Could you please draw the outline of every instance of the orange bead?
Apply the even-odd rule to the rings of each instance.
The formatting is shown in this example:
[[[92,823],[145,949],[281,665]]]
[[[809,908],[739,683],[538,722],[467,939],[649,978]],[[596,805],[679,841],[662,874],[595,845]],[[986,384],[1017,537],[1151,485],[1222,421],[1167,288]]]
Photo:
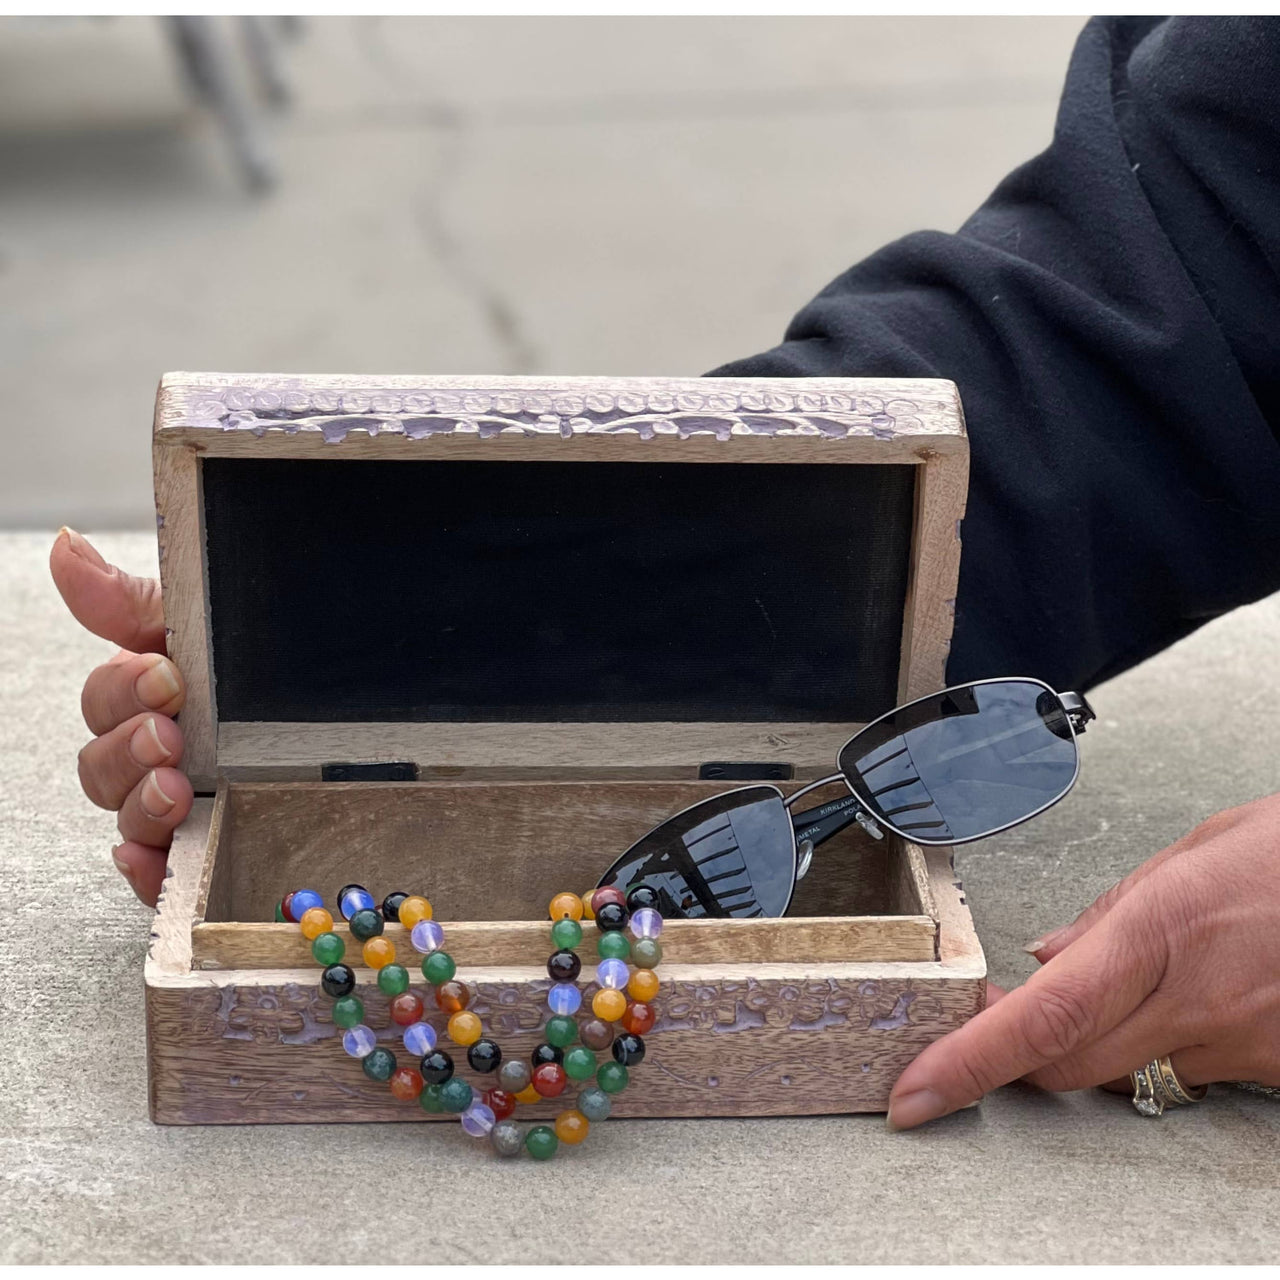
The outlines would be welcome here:
[[[300,924],[302,934],[309,940],[313,940],[321,934],[332,931],[333,920],[330,912],[322,907],[308,909],[302,916]]]
[[[660,984],[658,977],[652,970],[636,968],[631,974],[627,986],[627,990],[632,999],[639,1002],[650,1002],[657,995]]]
[[[556,1118],[554,1125],[556,1135],[561,1142],[571,1145],[576,1145],[582,1142],[588,1133],[590,1125],[586,1117],[579,1111],[575,1109],[560,1113]]]
[[[656,1012],[652,1006],[646,1003],[638,1002],[633,1002],[628,1004],[621,1021],[623,1028],[631,1034],[642,1036],[648,1034],[656,1023]]]
[[[552,920],[568,919],[581,920],[583,913],[583,907],[582,900],[575,894],[566,892],[555,895],[549,904],[549,915]]]
[[[401,903],[398,910],[398,917],[400,922],[405,928],[410,929],[421,920],[432,920],[433,913],[430,901],[420,896],[409,896]]]
[[[592,1010],[597,1017],[607,1022],[613,1022],[618,1020],[626,1010],[627,1002],[626,997],[622,991],[609,988],[601,988],[594,996],[592,1002]]]
[[[364,943],[362,953],[365,964],[370,968],[380,969],[395,960],[395,949],[393,944],[381,934],[369,939]]]
[[[450,980],[439,985],[436,990],[436,1004],[444,1012],[451,1015],[458,1013],[466,1009],[470,1002],[470,992],[466,985],[454,980]]]
[[[421,1093],[425,1084],[421,1075],[416,1069],[400,1067],[393,1072],[389,1083],[390,1091],[396,1099],[408,1101],[416,1099]]]
[[[455,1013],[448,1019],[447,1032],[453,1042],[462,1046],[470,1046],[480,1039],[482,1032],[481,1019],[473,1013],[464,1010]]]
[[[542,1100],[542,1095],[538,1093],[531,1083],[514,1095],[518,1102],[526,1104],[530,1104],[538,1102]]]
[[[583,908],[582,918],[588,920],[595,920],[594,911],[591,905],[591,897],[594,892],[593,888],[579,897]]]

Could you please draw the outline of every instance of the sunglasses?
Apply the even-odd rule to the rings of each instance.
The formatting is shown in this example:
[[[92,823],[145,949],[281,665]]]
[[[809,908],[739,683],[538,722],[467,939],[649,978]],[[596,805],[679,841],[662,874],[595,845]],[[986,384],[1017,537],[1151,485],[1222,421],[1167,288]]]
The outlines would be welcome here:
[[[1071,791],[1080,770],[1076,738],[1096,716],[1083,695],[1056,692],[1038,679],[997,678],[951,687],[904,704],[866,725],[838,751],[837,771],[785,797],[775,785],[750,785],[706,799],[664,821],[620,855],[597,885],[627,891],[643,885],[654,891],[664,918],[743,918],[784,916],[818,846],[855,822],[877,840],[888,830],[919,845],[950,846],[974,841],[1011,828],[1045,811]],[[850,793],[823,805],[795,812],[797,800],[838,782]]]

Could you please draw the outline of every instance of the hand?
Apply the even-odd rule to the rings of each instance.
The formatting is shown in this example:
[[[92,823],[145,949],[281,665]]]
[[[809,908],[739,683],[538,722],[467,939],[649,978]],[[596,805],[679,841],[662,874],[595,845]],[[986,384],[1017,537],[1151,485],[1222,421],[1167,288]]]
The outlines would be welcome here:
[[[86,539],[73,531],[63,528],[52,547],[49,565],[55,584],[72,614],[88,630],[123,647],[114,657],[88,674],[81,700],[84,719],[95,737],[79,752],[79,776],[84,793],[94,804],[119,813],[118,827],[125,841],[111,851],[115,863],[142,902],[154,906],[163,880],[172,831],[190,810],[194,791],[179,768],[183,747],[182,733],[173,718],[183,705],[185,690],[181,673],[165,655],[165,635],[159,581],[133,577],[106,563]]]
[[[1280,837],[1280,794],[1220,813],[1147,862],[1090,906],[1076,921],[1028,946],[1043,966],[1023,986],[1006,994],[995,989],[995,1002],[961,1028],[929,1046],[901,1075],[890,1098],[889,1128],[909,1129],[976,1101],[989,1090],[1022,1077],[1048,1090],[1075,1090],[1122,1080],[1131,1070],[1168,1054],[1178,1075],[1189,1086],[1231,1079],[1280,1085]]]

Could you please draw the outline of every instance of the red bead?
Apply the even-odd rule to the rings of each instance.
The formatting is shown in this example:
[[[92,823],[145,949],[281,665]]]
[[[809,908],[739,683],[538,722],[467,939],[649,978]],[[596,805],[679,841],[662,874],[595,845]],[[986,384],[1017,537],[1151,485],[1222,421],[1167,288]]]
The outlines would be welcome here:
[[[406,1067],[399,1067],[393,1073],[389,1082],[390,1092],[399,1100],[411,1101],[417,1098],[422,1092],[424,1085],[423,1078],[417,1070]]]
[[[532,1086],[541,1097],[550,1098],[559,1096],[566,1089],[568,1078],[563,1067],[556,1063],[544,1063],[532,1072]]]
[[[594,914],[598,914],[602,906],[611,902],[625,908],[627,900],[621,890],[613,887],[598,888],[592,896],[591,907]]]
[[[500,1089],[495,1088],[487,1091],[484,1096],[484,1102],[494,1113],[496,1119],[500,1120],[508,1117],[513,1114],[516,1108],[516,1100],[514,1096]]]
[[[651,1004],[633,1001],[629,1002],[620,1020],[622,1025],[626,1031],[634,1035],[646,1035],[651,1031],[656,1022],[656,1012]]]
[[[411,991],[406,991],[393,998],[390,1003],[390,1010],[392,1018],[398,1025],[408,1026],[420,1020],[424,1009],[423,1003],[417,994]]]
[[[294,893],[290,891],[283,899],[281,905],[282,912],[287,922],[295,922],[290,909],[292,900]]]

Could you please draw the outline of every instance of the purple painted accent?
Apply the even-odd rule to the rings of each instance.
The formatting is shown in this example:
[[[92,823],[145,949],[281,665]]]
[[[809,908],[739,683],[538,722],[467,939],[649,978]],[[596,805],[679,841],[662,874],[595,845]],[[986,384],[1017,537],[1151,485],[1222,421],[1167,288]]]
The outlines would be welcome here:
[[[419,1058],[433,1051],[437,1043],[437,1035],[434,1028],[430,1024],[423,1022],[415,1022],[404,1029],[403,1036],[403,1043],[406,1050],[411,1054]]]
[[[487,1136],[493,1128],[496,1120],[495,1114],[492,1109],[483,1103],[473,1102],[461,1116],[461,1124],[464,1131],[470,1136],[477,1138],[482,1138]]]
[[[420,920],[413,927],[410,934],[410,940],[413,947],[421,954],[429,954],[440,949],[444,940],[444,932],[441,926],[434,920]]]
[[[912,991],[904,991],[899,995],[889,1016],[871,1018],[868,1025],[869,1029],[880,1030],[896,1030],[908,1024],[909,1020],[908,1014],[910,1006],[916,998],[916,993]]]
[[[630,975],[629,967],[625,961],[617,958],[606,958],[599,963],[596,970],[596,979],[602,988],[621,990],[626,987]]]

